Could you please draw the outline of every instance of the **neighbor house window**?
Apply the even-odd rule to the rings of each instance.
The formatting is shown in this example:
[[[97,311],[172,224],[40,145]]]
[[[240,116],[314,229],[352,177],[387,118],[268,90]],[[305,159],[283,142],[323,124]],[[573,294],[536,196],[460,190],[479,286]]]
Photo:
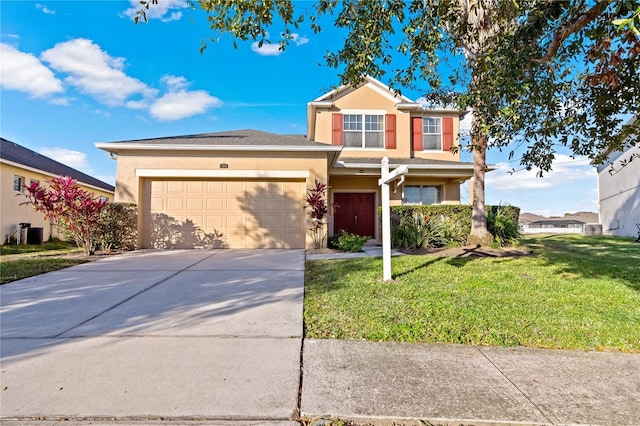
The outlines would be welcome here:
[[[439,117],[423,117],[423,150],[442,150],[442,119]]]
[[[105,202],[109,201],[109,198],[105,196],[102,196],[99,198],[101,202]]]
[[[344,146],[350,148],[368,148],[381,149],[385,147],[384,142],[384,115],[354,114],[343,114],[343,130]]]
[[[442,186],[438,185],[437,186],[417,185],[406,185],[404,188],[402,202],[403,205],[417,205],[440,204],[442,201]]]
[[[23,192],[24,188],[25,180],[25,178],[20,176],[14,176],[13,185],[14,192],[15,191]]]

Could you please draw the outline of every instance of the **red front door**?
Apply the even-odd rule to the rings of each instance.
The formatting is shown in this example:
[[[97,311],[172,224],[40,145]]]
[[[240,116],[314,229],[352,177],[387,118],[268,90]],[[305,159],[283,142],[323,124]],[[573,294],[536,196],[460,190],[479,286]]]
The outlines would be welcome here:
[[[338,234],[342,230],[358,235],[363,236],[375,237],[375,193],[334,193],[334,203],[339,205],[334,217],[334,234]]]

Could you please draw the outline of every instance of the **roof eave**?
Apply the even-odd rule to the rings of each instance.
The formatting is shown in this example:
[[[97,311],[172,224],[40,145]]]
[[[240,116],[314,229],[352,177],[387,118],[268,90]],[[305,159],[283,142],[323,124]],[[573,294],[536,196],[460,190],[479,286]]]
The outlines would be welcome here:
[[[334,145],[318,146],[304,146],[256,145],[209,145],[165,144],[147,144],[125,143],[95,143],[94,145],[98,148],[108,152],[117,153],[120,151],[131,151],[135,150],[150,151],[164,150],[165,151],[271,151],[290,152],[294,151],[309,152],[329,152],[340,151],[343,147]]]

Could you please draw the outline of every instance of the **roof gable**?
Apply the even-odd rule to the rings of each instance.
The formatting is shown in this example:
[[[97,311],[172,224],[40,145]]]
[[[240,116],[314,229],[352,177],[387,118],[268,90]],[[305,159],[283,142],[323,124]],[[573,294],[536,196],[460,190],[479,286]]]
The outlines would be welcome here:
[[[0,137],[1,144],[0,149],[0,158],[5,162],[9,162],[43,172],[43,173],[58,176],[68,176],[80,183],[92,186],[110,192],[114,192],[115,188],[111,185],[70,167],[56,161],[9,140]]]
[[[378,80],[370,76],[365,76],[363,82],[357,86],[349,85],[343,85],[331,91],[324,94],[311,102],[335,101],[365,86],[385,97],[390,101],[396,103],[413,103],[414,101],[396,92]]]

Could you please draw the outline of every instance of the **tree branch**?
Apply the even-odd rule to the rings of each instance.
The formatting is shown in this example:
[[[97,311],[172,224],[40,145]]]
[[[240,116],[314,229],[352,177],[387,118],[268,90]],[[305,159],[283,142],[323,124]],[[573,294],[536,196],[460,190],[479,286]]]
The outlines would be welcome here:
[[[579,31],[598,17],[613,1],[612,0],[605,2],[599,2],[594,6],[578,18],[573,20],[561,28],[554,36],[548,48],[546,53],[543,57],[532,59],[532,62],[539,64],[543,64],[552,59],[557,52],[563,42],[571,35]]]

